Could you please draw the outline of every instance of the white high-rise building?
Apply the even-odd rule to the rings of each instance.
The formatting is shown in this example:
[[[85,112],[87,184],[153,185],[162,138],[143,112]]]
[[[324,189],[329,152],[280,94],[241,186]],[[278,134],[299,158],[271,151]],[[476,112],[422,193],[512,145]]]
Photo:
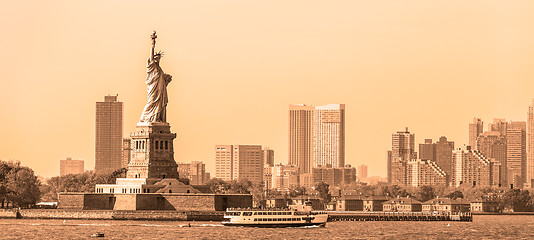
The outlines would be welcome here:
[[[289,107],[289,165],[298,166],[301,174],[310,173],[312,168],[320,166],[343,167],[345,164],[345,104],[331,104],[320,106],[309,106],[302,104],[292,104]]]

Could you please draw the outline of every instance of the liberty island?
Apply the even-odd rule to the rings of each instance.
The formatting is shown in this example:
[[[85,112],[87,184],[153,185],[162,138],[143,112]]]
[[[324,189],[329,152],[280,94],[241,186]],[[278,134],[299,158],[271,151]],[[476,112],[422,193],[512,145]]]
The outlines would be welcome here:
[[[164,72],[160,65],[163,52],[155,52],[157,34],[155,30],[151,36],[152,43],[149,57],[147,61],[147,74],[145,82],[147,86],[147,102],[137,124],[136,131],[130,134],[131,142],[131,159],[127,167],[126,178],[116,178],[116,184],[96,184],[94,193],[60,193],[58,199],[58,209],[94,210],[170,210],[193,211],[223,211],[229,207],[252,207],[252,196],[248,194],[212,194],[207,191],[201,191],[180,178],[177,169],[177,165],[174,159],[174,149],[173,142],[177,135],[170,130],[171,127],[166,118],[167,114],[166,109],[169,100],[167,92],[167,86],[172,81],[172,76]],[[118,213],[112,218],[121,218]],[[170,217],[180,219],[182,215]],[[141,212],[140,217],[145,218]],[[221,216],[216,214],[215,218]]]

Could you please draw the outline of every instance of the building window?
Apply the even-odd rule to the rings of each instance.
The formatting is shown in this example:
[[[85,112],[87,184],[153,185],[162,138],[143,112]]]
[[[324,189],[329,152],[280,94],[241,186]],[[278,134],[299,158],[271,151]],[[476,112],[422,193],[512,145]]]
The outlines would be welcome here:
[[[168,149],[168,141],[165,141],[165,149]]]
[[[156,139],[155,144],[155,149],[157,150],[159,146],[158,147],[158,142]]]
[[[160,149],[163,149],[163,141],[160,141]]]

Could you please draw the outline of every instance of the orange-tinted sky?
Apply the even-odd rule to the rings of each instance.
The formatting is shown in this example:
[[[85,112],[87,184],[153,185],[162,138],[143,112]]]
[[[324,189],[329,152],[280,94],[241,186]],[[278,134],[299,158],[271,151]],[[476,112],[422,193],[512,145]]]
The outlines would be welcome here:
[[[467,143],[468,124],[475,116],[483,118],[485,125],[495,117],[510,120],[525,120],[528,106],[534,96],[534,1],[247,1],[14,1],[4,2],[0,10],[0,74],[1,78],[0,99],[0,160],[19,160],[44,177],[59,175],[59,160],[68,157],[86,160],[86,169],[94,168],[95,103],[108,94],[119,94],[119,100],[125,102],[125,135],[133,131],[146,101],[145,65],[150,45],[149,36],[154,29],[158,31],[157,49],[165,51],[161,67],[174,78],[169,87],[168,121],[179,137],[175,142],[176,162],[203,161],[212,173],[214,168],[214,144],[260,144],[274,149],[276,162],[287,163],[288,103],[320,104],[346,103],[346,162],[353,165],[368,164],[370,175],[386,175],[386,152],[391,146],[391,134],[408,126],[416,135],[416,142],[445,135],[459,146]]]

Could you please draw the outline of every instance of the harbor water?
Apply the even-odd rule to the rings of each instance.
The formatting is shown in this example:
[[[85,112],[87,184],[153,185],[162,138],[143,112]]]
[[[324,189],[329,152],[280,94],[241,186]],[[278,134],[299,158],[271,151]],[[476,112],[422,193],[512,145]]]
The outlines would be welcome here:
[[[534,215],[475,215],[472,222],[425,222],[403,221],[341,222],[330,222],[324,227],[284,228],[265,229],[261,228],[235,227],[226,227],[217,222],[140,221],[108,220],[70,220],[48,219],[0,219],[0,239],[97,239],[90,236],[97,233],[103,233],[105,237],[100,239],[534,239]]]

